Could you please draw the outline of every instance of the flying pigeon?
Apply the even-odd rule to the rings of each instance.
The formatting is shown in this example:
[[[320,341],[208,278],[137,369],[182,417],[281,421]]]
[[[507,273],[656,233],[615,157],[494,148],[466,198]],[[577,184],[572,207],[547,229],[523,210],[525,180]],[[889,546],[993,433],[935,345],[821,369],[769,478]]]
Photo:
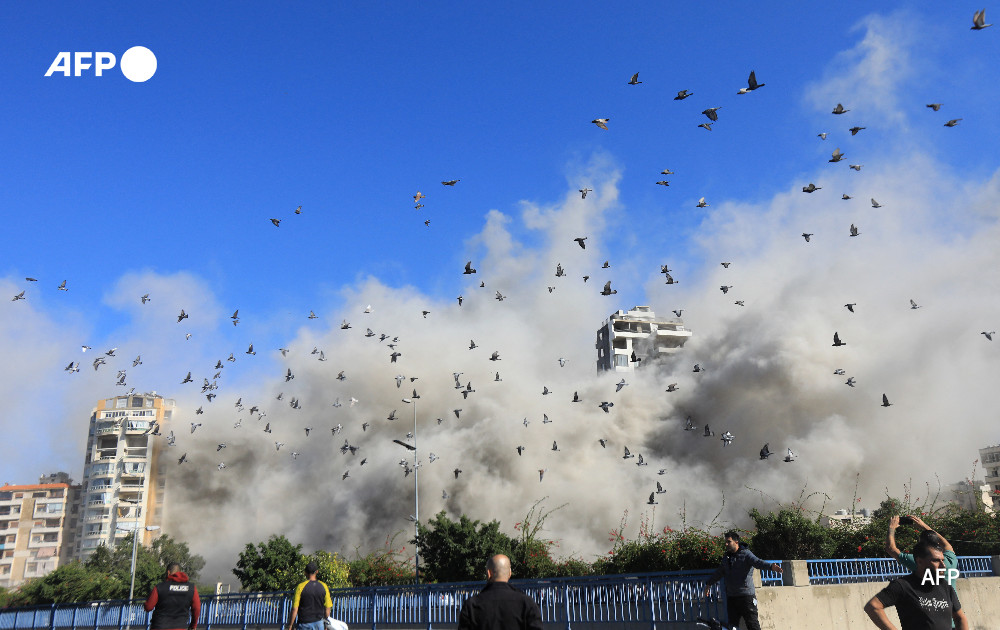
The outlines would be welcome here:
[[[973,24],[970,30],[981,30],[993,25],[991,24],[985,24],[985,8],[974,13]]]
[[[616,393],[621,391],[621,390],[624,386],[628,385],[623,377],[616,385]]]
[[[609,409],[614,406],[614,402],[605,402],[607,401],[599,403],[599,407],[604,410],[605,413],[609,413]]]
[[[870,199],[872,208],[876,208],[876,209],[881,207],[883,206],[873,198]]]
[[[846,342],[842,342],[837,332],[834,333],[833,342],[832,346],[837,347],[847,345]]]
[[[608,128],[606,123],[611,119],[607,118],[599,118],[591,121],[592,123],[596,125],[603,130],[607,130]]]
[[[769,450],[769,443],[765,443],[762,449],[760,449],[759,456],[761,460],[765,460],[774,453]]]
[[[788,447],[787,452],[787,453],[783,460],[784,461],[789,463],[794,461],[797,457],[797,455],[789,448]]]
[[[477,271],[476,269],[472,268],[472,263],[471,261],[467,261],[465,268],[463,272],[463,275],[475,274]],[[461,305],[461,300],[460,303]]]
[[[766,85],[763,83],[758,83],[755,76],[755,72],[752,70],[748,78],[748,86],[745,88],[740,88],[737,94],[745,94],[755,90]]]
[[[857,227],[853,224],[851,224],[850,229],[850,235],[851,237],[855,237],[859,235],[860,233]]]
[[[701,208],[707,207],[709,204],[706,203],[705,197],[701,197],[696,205],[696,207]]]
[[[587,188],[583,188],[577,191],[581,193],[581,197],[582,199],[586,199],[587,194],[593,190],[588,188]]]
[[[940,111],[941,106],[942,108],[942,103],[934,103],[930,104],[927,104],[926,107],[929,108],[933,109],[935,112]]]
[[[850,303],[843,305],[852,313],[854,313],[854,307],[858,304],[856,303]]]
[[[460,180],[457,179],[455,180],[441,181],[442,185],[447,186],[455,186]]]
[[[609,296],[607,295],[617,294],[617,290],[611,290],[611,281],[607,281],[600,295]]]
[[[623,459],[633,458],[635,456],[630,453],[630,452],[627,446],[625,447],[624,448],[624,452]]]
[[[961,118],[956,118],[958,119],[952,119],[945,123],[944,126],[949,127],[953,127],[957,126],[960,121],[964,119]]]
[[[893,404],[888,401],[886,394],[882,394],[882,401],[881,406],[885,407],[889,407]]]
[[[814,235],[811,233],[802,233],[801,235],[805,240],[807,243],[810,242],[810,238]]]
[[[581,249],[585,249],[586,245],[584,241],[589,237],[578,237],[573,239],[576,242],[580,245]]]
[[[865,128],[867,127],[854,126],[849,129],[849,132],[850,130],[852,136],[857,135],[857,133],[861,130],[867,129]]]
[[[647,504],[652,505],[658,504],[655,500],[655,492],[651,492],[651,493],[647,502]]]
[[[177,321],[178,323],[182,321],[184,319],[188,318],[189,316],[185,311],[183,308],[178,316]]]
[[[849,110],[844,108],[841,103],[837,103],[837,104],[833,110],[832,113],[836,115],[838,115],[843,114],[851,110]]]
[[[911,310],[914,310],[920,308],[920,305],[916,304],[914,300],[910,299],[909,301],[911,306],[910,305]]]
[[[639,73],[637,72],[631,77],[628,83],[628,85],[635,85],[640,84],[643,82],[638,80]]]
[[[822,189],[822,187],[818,187],[813,183],[810,182],[807,186],[802,187],[802,191],[805,193],[811,193],[816,191]]]
[[[683,100],[688,97],[694,94],[686,90],[682,90],[677,93],[673,100]]]
[[[718,120],[717,110],[722,108],[720,107],[714,107],[703,110],[702,114],[707,116],[710,120],[714,122]]]

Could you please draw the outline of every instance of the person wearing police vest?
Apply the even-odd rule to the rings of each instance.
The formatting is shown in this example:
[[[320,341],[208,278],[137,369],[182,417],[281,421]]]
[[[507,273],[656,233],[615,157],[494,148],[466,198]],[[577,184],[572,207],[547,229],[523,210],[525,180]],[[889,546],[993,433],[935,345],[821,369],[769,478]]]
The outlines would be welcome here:
[[[188,577],[177,563],[170,563],[167,568],[166,580],[153,588],[144,605],[145,610],[153,613],[150,622],[150,630],[196,630],[200,613],[200,601],[196,586],[190,582]]]
[[[324,630],[324,620],[331,616],[332,608],[332,601],[328,587],[324,582],[317,580],[318,567],[315,562],[310,561],[305,568],[306,580],[298,584],[294,593],[293,605],[286,630],[294,630],[297,623],[299,630]]]

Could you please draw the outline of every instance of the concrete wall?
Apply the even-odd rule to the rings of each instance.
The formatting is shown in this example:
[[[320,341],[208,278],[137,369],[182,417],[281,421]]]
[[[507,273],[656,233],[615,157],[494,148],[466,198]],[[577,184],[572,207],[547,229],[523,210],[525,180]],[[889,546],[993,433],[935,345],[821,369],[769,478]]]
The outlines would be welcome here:
[[[807,628],[811,630],[842,630],[846,628],[875,628],[863,609],[865,604],[885,586],[886,582],[874,582],[835,585],[797,586],[780,586],[757,589],[758,605],[762,630],[775,630],[791,628]],[[1000,626],[1000,577],[957,579],[955,587],[970,624],[971,630],[997,630]],[[899,627],[895,610],[890,607],[889,618]]]

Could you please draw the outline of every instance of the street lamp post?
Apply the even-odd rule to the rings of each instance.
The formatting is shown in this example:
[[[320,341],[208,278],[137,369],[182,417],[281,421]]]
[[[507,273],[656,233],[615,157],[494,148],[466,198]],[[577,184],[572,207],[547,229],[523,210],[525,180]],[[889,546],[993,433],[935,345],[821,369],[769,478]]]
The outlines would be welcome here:
[[[130,531],[133,535],[133,546],[131,560],[131,567],[130,571],[131,575],[129,598],[129,606],[134,598],[134,588],[136,569],[137,546],[139,529],[137,522],[132,528],[127,528],[119,526],[116,528],[121,531]],[[146,526],[144,531],[152,531],[159,530],[160,526]],[[130,629],[131,616],[130,612],[126,625],[126,630]]]
[[[419,488],[418,481],[419,467],[417,445],[416,404],[416,398],[403,398],[402,401],[413,406],[413,445],[412,443],[414,458],[414,494],[415,508],[414,517],[415,541],[419,535]],[[419,547],[415,544],[414,546],[415,578],[416,583],[420,584],[419,573]]]

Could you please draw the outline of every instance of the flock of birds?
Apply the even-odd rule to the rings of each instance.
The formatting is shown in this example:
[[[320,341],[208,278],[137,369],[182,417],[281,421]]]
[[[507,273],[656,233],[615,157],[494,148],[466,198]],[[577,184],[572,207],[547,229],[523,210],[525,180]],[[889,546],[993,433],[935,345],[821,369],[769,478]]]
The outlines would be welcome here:
[[[255,431],[265,434],[268,446],[296,461],[303,452],[305,440],[319,439],[325,433],[313,426],[317,418],[326,418],[334,445],[349,461],[340,477],[344,481],[358,475],[368,461],[367,452],[373,440],[389,442],[388,432],[397,435],[390,440],[415,455],[413,461],[403,458],[398,461],[401,476],[406,478],[424,463],[418,461],[414,435],[395,424],[400,418],[395,407],[376,418],[370,404],[364,408],[367,419],[347,429],[337,417],[344,405],[353,408],[364,403],[347,391],[333,390],[334,400],[325,402],[326,410],[301,414],[302,420],[291,414],[300,413],[304,406],[300,395],[293,395],[296,372],[301,368],[288,365],[283,368],[279,382],[285,387],[272,399],[244,403],[244,395],[234,395],[231,410],[235,417],[232,427],[233,432]],[[246,350],[232,351],[228,357],[222,357],[196,378],[191,370],[179,378],[178,385],[197,387],[198,380],[206,402],[191,413],[188,449],[175,456],[178,466],[194,462],[204,465],[212,452],[215,456],[210,464],[222,472],[228,467],[221,454],[232,446],[231,442],[247,443],[245,438],[233,438],[207,445],[190,442],[205,423],[194,419],[204,414],[206,405],[214,405],[226,367],[240,359],[257,356],[254,345],[249,343]],[[340,325],[341,331],[364,331],[361,335],[370,341],[373,352],[383,352],[388,365],[399,363],[404,354],[399,335],[374,330],[364,322],[356,326],[346,319]],[[471,378],[462,378],[466,370],[484,371],[482,365],[465,367],[452,373],[455,406],[436,420],[437,425],[462,420],[463,404],[477,393]],[[585,401],[578,390],[565,396],[573,404],[592,405],[612,415],[616,397],[629,383],[623,377],[601,400]],[[482,347],[472,338],[468,345],[470,361],[490,361],[493,385],[499,387],[504,380],[495,365],[503,359],[500,350],[491,349],[475,353]],[[281,358],[299,367],[304,360],[328,361],[327,350],[314,347],[297,349],[279,348]],[[421,377],[399,373],[386,385],[405,395],[402,402],[415,404],[420,397],[416,382]],[[640,453],[633,453],[627,444],[612,445],[609,439],[602,437],[594,441],[594,448],[619,450],[622,460],[643,468],[651,463]],[[148,430],[149,435],[162,440],[169,449],[185,442],[176,430],[154,424]],[[142,355],[137,355],[129,365],[107,369],[117,369],[114,383],[116,387],[128,388],[128,370],[142,366]],[[92,359],[91,366],[95,372],[121,358],[116,355],[118,348],[111,348]],[[699,426],[688,416],[682,429],[713,439],[715,433],[708,424]],[[697,125],[709,132],[719,119],[720,106],[713,106],[701,111],[708,120]],[[512,450],[511,457],[521,457],[536,444],[545,443],[536,434]],[[737,95],[747,95],[765,87],[751,70],[745,87],[739,88]],[[545,287],[551,294],[568,274],[560,261],[553,271],[554,283]],[[330,381],[341,384],[355,377],[346,370],[330,368]],[[667,492],[661,482],[655,479],[655,489],[649,495],[646,504],[657,505],[657,496]],[[985,23],[985,9],[975,13],[973,30],[981,30],[992,25]],[[729,429],[720,435],[722,449],[731,446],[738,438]],[[853,388],[857,385],[856,377],[847,375],[845,368],[837,367],[832,374],[847,377],[846,385]],[[428,196],[418,190],[413,196],[414,209],[421,210]],[[831,152],[830,163],[843,163],[847,154],[838,147]],[[611,117],[602,117],[590,121],[599,129],[608,131]],[[463,472],[457,454],[451,463],[453,478],[457,480]],[[484,292],[500,304],[507,298],[500,290],[491,289]],[[605,280],[599,293],[603,296],[615,295],[611,280]],[[767,442],[759,451],[759,460],[768,460],[774,453]],[[479,273],[470,259],[461,272],[461,276],[471,276]],[[677,283],[667,264],[660,269],[668,285]],[[81,371],[81,361],[73,360],[63,369],[71,374]],[[824,188],[810,181],[801,191],[806,194],[814,194]],[[853,138],[867,128],[859,123],[845,128]],[[586,255],[589,235],[572,239]],[[842,116],[851,111],[838,102],[831,112],[833,116]],[[553,370],[565,367],[568,359],[552,356]],[[799,456],[787,447],[783,462],[793,463]],[[429,450],[427,466],[446,458]],[[695,94],[686,89],[678,92],[674,100],[683,101]],[[190,318],[190,314],[182,308],[176,316],[177,325]],[[852,222],[848,231],[849,237],[859,237],[863,232]],[[839,348],[848,344],[834,331],[832,345]],[[11,298],[15,302],[28,299],[27,290],[22,290]],[[554,421],[544,412],[538,421],[543,428]],[[240,323],[239,308],[228,318],[234,327]],[[544,398],[556,393],[545,384],[538,394]],[[630,364],[637,367],[644,359],[632,352]],[[445,188],[455,187],[461,179],[440,181]],[[843,305],[852,314],[860,307],[856,301]],[[627,83],[632,86],[643,84],[636,72]],[[725,284],[719,287],[724,296],[735,289],[733,285]],[[585,186],[578,191],[584,201],[593,189]],[[954,128],[963,119],[954,117],[943,124]],[[817,234],[804,231],[801,235],[807,244]],[[525,416],[521,422],[526,430],[536,421]],[[548,468],[538,468],[538,482],[543,482]],[[942,103],[931,103],[926,106],[934,112],[942,110]],[[891,406],[886,393],[881,394],[881,407]],[[153,299],[148,293],[138,298],[144,306]],[[551,441],[551,452],[562,452],[557,440]],[[469,298],[460,293],[456,300],[460,308]],[[995,331],[981,331],[987,341],[992,341]],[[303,319],[315,320],[321,317],[311,310]],[[859,162],[847,166],[859,173],[864,165]],[[701,197],[696,205],[700,208],[709,207],[705,197]],[[363,318],[374,311],[370,304],[359,315]],[[876,209],[884,206],[871,196],[871,208]],[[817,135],[823,142],[833,135],[823,131]],[[64,279],[56,288],[60,291],[69,291]],[[274,227],[279,228],[283,219],[270,218]],[[746,297],[734,301],[736,306],[746,306]],[[692,372],[704,372],[706,368],[696,363]],[[678,391],[677,383],[671,383],[666,393]],[[274,405],[283,409],[287,403],[288,412],[275,413]],[[599,269],[611,269],[610,260],[605,260]],[[922,308],[914,300],[910,300],[910,310]],[[667,474],[667,468],[657,468],[658,477]],[[666,187],[671,183],[664,179],[654,183]],[[432,312],[423,309],[420,313],[425,320]],[[191,450],[197,448],[198,457],[188,458]],[[671,176],[674,171],[663,169],[660,175]],[[847,202],[853,198],[844,192],[840,198]],[[295,215],[302,215],[302,205],[293,210]],[[478,288],[487,289],[486,280],[481,280]],[[590,274],[581,276],[584,284],[591,279]],[[85,353],[93,349],[84,344],[80,349]],[[734,263],[726,261],[720,264],[727,269]],[[676,309],[674,313],[679,319],[684,309]],[[38,279],[29,277],[24,280],[34,284]],[[444,488],[442,499],[451,497]],[[185,339],[191,339],[191,333],[184,333]],[[279,431],[280,437],[275,439],[274,431]],[[429,217],[423,223],[430,225]],[[170,423],[176,426],[176,418]]]

